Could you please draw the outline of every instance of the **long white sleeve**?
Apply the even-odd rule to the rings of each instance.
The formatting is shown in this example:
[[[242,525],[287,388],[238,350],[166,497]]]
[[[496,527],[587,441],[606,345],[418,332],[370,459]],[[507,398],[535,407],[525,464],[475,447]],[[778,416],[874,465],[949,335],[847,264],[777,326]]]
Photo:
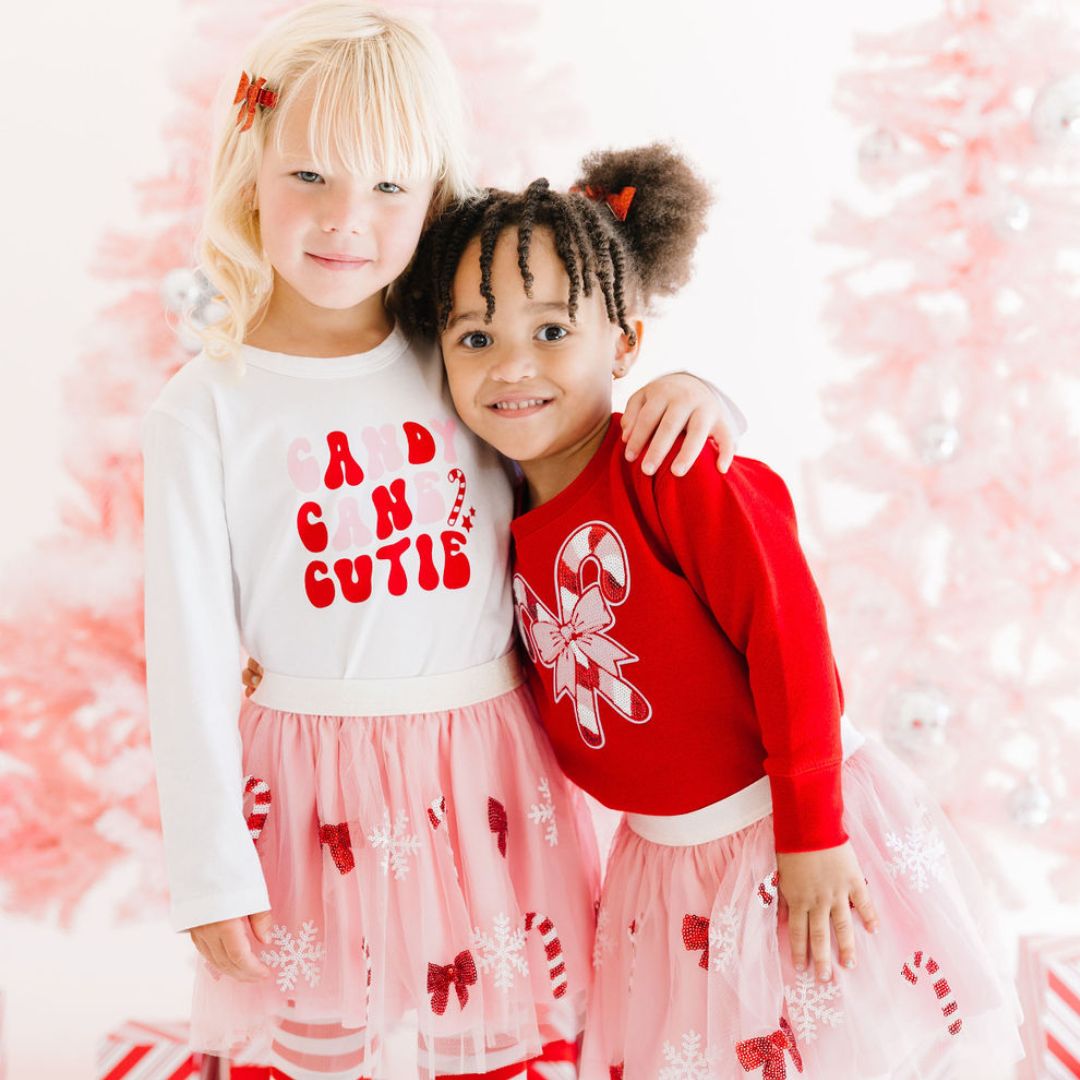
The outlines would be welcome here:
[[[241,699],[240,639],[220,455],[213,437],[173,415],[156,410],[148,416],[144,430],[145,498],[145,596],[147,676],[152,747],[155,763],[171,901],[170,920],[176,930],[262,911],[270,908],[263,872],[243,815],[243,778],[238,716]]]

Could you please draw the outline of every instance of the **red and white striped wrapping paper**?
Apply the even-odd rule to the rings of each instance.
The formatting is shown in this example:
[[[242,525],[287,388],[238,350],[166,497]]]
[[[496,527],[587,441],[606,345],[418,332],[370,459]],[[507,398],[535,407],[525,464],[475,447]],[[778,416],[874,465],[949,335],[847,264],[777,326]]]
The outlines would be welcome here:
[[[128,1021],[108,1034],[100,1045],[95,1072],[95,1080],[180,1080],[198,1076],[202,1062],[202,1055],[193,1052],[188,1045],[188,1025],[184,1023],[149,1023],[138,1021]]]
[[[1075,1080],[1080,1077],[1080,937],[1037,935],[1020,939],[1019,990],[1025,1015],[1023,1033],[1027,1057],[1020,1067],[1022,1080]]]

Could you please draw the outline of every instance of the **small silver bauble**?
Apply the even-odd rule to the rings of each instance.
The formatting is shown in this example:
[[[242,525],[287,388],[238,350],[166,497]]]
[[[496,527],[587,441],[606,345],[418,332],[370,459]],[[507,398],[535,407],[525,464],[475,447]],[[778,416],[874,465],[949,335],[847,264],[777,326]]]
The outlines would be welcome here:
[[[859,146],[859,159],[865,164],[882,164],[896,157],[899,152],[899,143],[895,135],[887,129],[879,128],[864,137]]]
[[[918,449],[921,460],[928,465],[938,465],[950,461],[956,454],[960,445],[960,433],[956,426],[947,420],[939,420],[927,424],[918,435]]]
[[[204,290],[205,277],[195,270],[188,268],[175,268],[167,273],[161,282],[160,293],[167,310],[178,315],[182,315],[197,304]]]
[[[1030,777],[1020,783],[1014,790],[1009,799],[1009,812],[1014,823],[1023,828],[1030,829],[1040,828],[1049,822],[1052,814],[1052,799],[1049,793],[1036,778]]]
[[[883,729],[885,741],[908,756],[923,756],[945,745],[949,726],[954,714],[952,702],[942,689],[930,683],[914,683],[899,688],[891,695]]]
[[[1036,97],[1031,110],[1030,122],[1033,134],[1038,141],[1049,144],[1060,143],[1080,143],[1080,74],[1073,74],[1052,80],[1044,86]]]
[[[1027,229],[1031,219],[1031,208],[1027,201],[1019,196],[1011,196],[1007,202],[1004,208],[995,221],[998,231],[1004,234],[1014,234],[1023,232]]]

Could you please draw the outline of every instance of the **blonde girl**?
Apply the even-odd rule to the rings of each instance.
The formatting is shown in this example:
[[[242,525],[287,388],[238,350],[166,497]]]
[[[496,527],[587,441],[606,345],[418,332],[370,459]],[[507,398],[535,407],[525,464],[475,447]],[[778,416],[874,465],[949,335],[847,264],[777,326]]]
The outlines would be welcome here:
[[[175,375],[152,408],[145,426],[146,638],[151,727],[175,930],[189,932],[198,952],[191,1041],[201,1051],[266,1050],[281,1077],[404,1076],[383,1049],[391,1032],[412,1031],[413,1054],[423,1076],[519,1076],[538,1055],[572,1061],[588,986],[597,881],[592,837],[541,733],[514,654],[508,559],[511,488],[499,457],[460,426],[436,351],[408,341],[391,314],[392,285],[413,257],[422,228],[448,201],[469,193],[457,92],[445,55],[421,27],[347,0],[330,0],[299,9],[268,29],[247,54],[218,138],[199,260],[221,295],[227,315],[207,332],[206,350]],[[687,425],[699,444],[710,432],[731,448],[725,405],[707,386],[677,375],[639,396],[628,453],[659,427],[647,464]],[[267,666],[258,694],[243,701],[236,670],[243,649]]]

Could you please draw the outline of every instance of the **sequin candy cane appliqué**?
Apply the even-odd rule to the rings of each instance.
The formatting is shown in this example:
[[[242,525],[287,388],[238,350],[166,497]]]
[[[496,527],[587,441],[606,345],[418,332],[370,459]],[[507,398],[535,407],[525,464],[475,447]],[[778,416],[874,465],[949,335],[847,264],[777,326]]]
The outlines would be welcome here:
[[[521,574],[514,575],[514,598],[521,634],[532,660],[553,670],[555,702],[567,696],[573,704],[579,734],[587,745],[598,750],[606,741],[599,715],[599,698],[603,698],[618,713],[632,723],[646,723],[652,716],[652,706],[640,691],[620,674],[623,665],[639,660],[637,656],[617,643],[607,632],[615,626],[614,608],[624,603],[630,593],[630,572],[625,546],[613,526],[595,520],[576,529],[561,546],[554,568],[558,615],[551,614]],[[599,573],[595,583],[585,586],[585,574],[592,566]]]

